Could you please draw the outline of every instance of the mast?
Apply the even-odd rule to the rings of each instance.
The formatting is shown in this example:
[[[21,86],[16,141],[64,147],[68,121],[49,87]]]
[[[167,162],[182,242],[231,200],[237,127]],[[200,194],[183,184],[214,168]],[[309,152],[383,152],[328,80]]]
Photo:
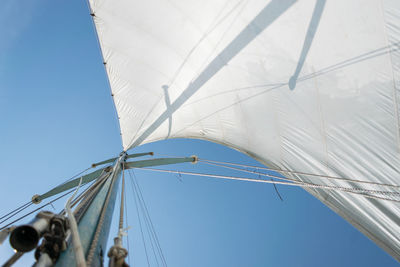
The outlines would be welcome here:
[[[103,266],[104,257],[107,253],[106,246],[110,229],[118,189],[118,185],[121,178],[121,172],[128,169],[146,167],[166,165],[179,163],[190,162],[194,163],[198,161],[196,156],[180,158],[165,158],[151,159],[128,162],[125,161],[129,158],[134,158],[147,155],[153,155],[153,152],[128,155],[123,151],[120,156],[115,161],[114,165],[110,171],[109,177],[96,195],[85,213],[80,220],[78,229],[84,253],[86,256],[86,262],[87,266]],[[66,251],[62,253],[55,266],[59,267],[64,266],[76,266],[74,250],[71,244]],[[110,250],[110,257],[112,257],[112,251],[117,251],[116,253],[123,251],[122,245],[121,224],[120,222],[118,237],[114,238],[115,244]],[[82,208],[86,205],[83,205],[77,208]],[[101,176],[98,180],[102,180]],[[79,217],[79,209],[77,214]]]
[[[25,253],[36,248],[35,254],[36,262],[34,266],[38,267],[49,266],[65,267],[76,266],[80,267],[91,266],[103,266],[104,258],[107,253],[106,248],[109,233],[118,189],[118,185],[121,178],[121,172],[128,169],[165,165],[188,162],[197,163],[197,156],[178,158],[162,158],[141,160],[126,162],[127,159],[153,154],[152,152],[146,153],[140,153],[129,155],[124,151],[116,158],[100,162],[92,165],[93,167],[113,162],[113,165],[95,171],[60,185],[41,195],[34,195],[31,202],[37,204],[44,199],[76,187],[75,192],[67,202],[65,209],[58,214],[45,211],[39,212],[33,220],[28,224],[16,227],[12,226],[6,229],[7,233],[11,231],[10,240],[11,246],[16,250],[16,254],[7,261],[5,266],[9,266]],[[118,235],[114,240],[114,244],[109,251],[110,266],[126,266],[124,259],[128,251],[122,246],[123,219],[123,202],[124,194],[122,190]],[[92,185],[75,198],[77,192],[81,184],[86,184],[94,180]],[[70,210],[71,206],[76,206],[73,212]],[[40,239],[43,240],[38,247]],[[71,217],[65,217],[66,213]]]
[[[118,189],[118,185],[123,164],[126,160],[127,152],[122,152],[119,158],[116,160],[111,172],[110,177],[104,184],[95,197],[85,213],[82,217],[79,224],[78,229],[84,254],[86,255],[87,265],[90,266],[102,266],[105,254],[106,254],[106,245],[108,237]],[[59,267],[64,266],[75,266],[75,256],[72,246],[69,246],[67,250],[60,256],[55,266]]]

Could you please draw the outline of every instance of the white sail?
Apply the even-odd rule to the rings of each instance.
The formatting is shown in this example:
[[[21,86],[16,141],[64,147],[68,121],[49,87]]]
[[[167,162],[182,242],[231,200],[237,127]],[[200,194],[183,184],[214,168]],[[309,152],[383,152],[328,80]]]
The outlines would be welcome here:
[[[388,184],[399,184],[400,158],[399,114],[400,62],[400,0],[337,0],[333,1],[319,0],[202,0],[153,0],[143,1],[121,0],[89,0],[120,123],[123,146],[128,149],[144,143],[170,138],[200,138],[227,145],[248,154],[268,166],[302,172],[343,177]],[[368,198],[350,193],[321,189],[309,189],[311,193],[351,223],[394,257],[400,261],[400,212],[399,203]],[[317,183],[333,186],[357,187],[361,185],[342,181],[322,180]],[[312,178],[293,174],[293,178],[314,182]],[[365,189],[388,190],[374,185],[362,185]]]

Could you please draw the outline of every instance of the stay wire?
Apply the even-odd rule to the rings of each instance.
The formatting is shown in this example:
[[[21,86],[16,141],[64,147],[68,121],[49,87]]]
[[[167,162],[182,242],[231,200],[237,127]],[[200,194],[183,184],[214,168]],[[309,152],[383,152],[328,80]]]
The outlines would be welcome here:
[[[385,191],[373,190],[358,188],[349,188],[337,186],[317,185],[329,190],[337,189],[338,190],[352,193],[362,195],[368,198],[372,198],[397,202],[399,202],[395,200],[390,198],[374,197],[371,195],[363,193],[364,192],[375,194],[390,195],[400,195],[400,193],[398,192]],[[231,166],[227,166],[222,164],[216,163],[211,163],[217,161],[200,160],[201,163],[205,164],[212,165],[244,172],[261,175],[264,176],[277,178],[281,180],[287,181],[291,181],[298,184],[309,185],[309,187],[316,187],[315,184],[301,181],[301,180],[283,177],[276,176],[256,171],[252,171],[240,168],[236,168]],[[251,166],[241,164],[229,163],[224,163],[226,164],[235,165],[245,167],[249,167],[257,169],[270,170],[274,171],[274,169],[270,169],[261,167]],[[369,184],[377,184],[379,183],[360,181]],[[347,178],[330,177],[333,178],[337,178],[342,180]],[[357,180],[348,179],[352,182],[356,182]],[[391,186],[386,184],[380,184],[378,185],[382,185]],[[274,180],[271,178],[272,182]],[[397,187],[396,185],[392,187]]]
[[[239,171],[240,171],[252,174],[270,177],[270,175],[268,174],[256,171],[246,170],[247,169],[238,168],[230,166],[222,165],[224,164],[213,163],[202,161],[198,161],[204,164],[216,166],[234,170]],[[286,181],[290,181],[292,182],[299,183],[303,182],[303,181],[296,179],[289,178],[285,177],[280,177],[276,176],[275,178]],[[256,168],[255,166],[254,168]]]
[[[0,224],[4,223],[5,222],[18,214],[33,204],[31,201],[21,206],[5,215],[0,218],[1,219],[6,218],[0,222]]]
[[[283,199],[279,191],[278,190],[278,189],[275,183],[274,182],[273,186],[277,195],[278,195],[279,198],[283,203]],[[271,177],[271,181],[275,181],[272,179]]]
[[[144,209],[145,218],[147,219],[147,222],[149,226],[150,232],[156,246],[158,253],[159,256],[164,266],[168,266],[167,265],[159,240],[156,232],[146,205],[142,192],[138,182],[136,178],[135,182],[137,186],[139,193],[140,197],[141,197]],[[134,176],[135,178],[135,173]]]
[[[17,208],[10,212],[0,217],[0,224],[1,224],[15,216],[33,204],[33,203],[34,202],[30,201],[26,203]],[[84,173],[91,168],[88,168],[82,171],[56,186],[55,187],[59,186],[66,183],[71,180]],[[4,219],[5,218],[7,219]],[[5,220],[2,220],[3,219]]]
[[[153,243],[155,243],[150,227],[150,226],[146,213],[143,202],[144,201],[141,197],[141,192],[139,187],[138,186],[137,179],[134,173],[134,185],[138,194],[140,207],[142,211],[144,220],[144,222],[149,239],[152,251],[156,262],[157,266],[159,266],[159,263],[156,251]]]
[[[146,244],[142,227],[138,205],[139,200],[138,199],[138,194],[135,189],[133,182],[134,182],[133,178],[130,172],[130,170],[128,170],[128,174],[130,175],[131,180],[131,184],[132,190],[134,194],[134,198],[135,202],[136,211],[139,223],[139,227],[141,232],[142,241],[144,245],[144,248],[148,267],[150,267],[150,265]]]
[[[88,184],[80,187],[84,188],[86,186],[88,187],[86,188],[76,197],[74,199],[71,203],[71,208],[73,207],[88,194],[92,187],[94,183],[90,184]],[[65,212],[65,208],[59,212],[60,215],[64,215],[66,211]]]
[[[144,206],[146,214],[150,223],[151,228],[156,245],[159,252],[160,257],[164,265],[167,266],[167,263],[162,250],[158,237],[157,233],[156,233],[154,225],[152,221],[146,204],[143,196],[142,191],[136,178],[136,181],[135,181],[139,190],[139,193],[142,199]],[[134,177],[136,177],[135,173],[133,173]]]
[[[62,185],[81,175],[83,174],[92,168],[93,167],[88,167],[90,168],[87,168],[76,174],[63,182],[55,186],[54,188]]]
[[[315,174],[303,172],[287,170],[275,168],[270,168],[253,166],[235,163],[225,162],[203,159],[198,159],[199,162],[201,162],[214,165],[223,167],[227,165],[238,166],[242,167],[258,169],[283,173],[297,174],[298,175],[312,176],[316,178],[323,178],[335,180],[339,180],[357,183],[361,183],[368,184],[383,186],[398,188],[400,188],[400,185],[389,184],[383,183],[379,183],[370,181],[366,181],[355,179],[341,177],[326,175],[319,174]],[[244,171],[246,170],[240,169]]]
[[[240,171],[246,172],[254,174],[258,174],[260,178],[260,175],[264,175],[264,173],[253,171],[246,170],[241,168],[237,168],[220,164],[206,162],[202,161],[201,163],[211,165],[222,167],[235,170]],[[283,199],[275,183],[273,183],[273,186],[276,193],[280,200],[283,201]],[[282,180],[286,180],[290,181],[297,182],[297,180],[288,178],[282,178]],[[270,178],[271,181],[274,181],[273,178]]]
[[[22,208],[23,208],[28,205],[32,203],[31,201],[28,202],[15,209],[4,215],[0,217],[0,219],[4,219],[2,218],[6,217],[11,214],[17,211]]]
[[[73,189],[64,194],[43,205],[22,216],[6,225],[0,228],[0,231],[15,223],[35,212],[49,205],[65,196],[73,192],[76,189]]]
[[[392,192],[372,190],[365,189],[359,188],[350,188],[324,185],[316,184],[301,182],[297,182],[273,181],[260,179],[241,177],[211,174],[199,173],[187,172],[170,170],[149,168],[140,168],[141,170],[145,170],[161,172],[172,173],[178,173],[196,176],[211,177],[211,178],[222,179],[235,180],[255,182],[286,185],[310,188],[324,189],[341,191],[355,194],[364,196],[365,197],[375,199],[391,201],[400,203],[400,200],[372,195],[369,194],[377,194],[388,195],[393,194],[397,196],[398,192]],[[276,178],[281,178],[277,176],[265,174],[265,176]]]

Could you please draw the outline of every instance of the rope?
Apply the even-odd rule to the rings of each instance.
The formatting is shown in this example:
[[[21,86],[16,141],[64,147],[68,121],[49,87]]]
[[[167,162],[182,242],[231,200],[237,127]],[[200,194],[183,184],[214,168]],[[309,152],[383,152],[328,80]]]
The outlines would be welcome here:
[[[122,174],[121,197],[120,213],[119,224],[119,234],[120,234],[123,228],[123,224],[124,210],[124,195],[125,185],[124,170],[125,164],[122,164]],[[122,239],[122,234],[121,237],[120,235],[121,239]]]
[[[358,188],[350,188],[333,186],[313,184],[311,183],[298,182],[294,183],[281,181],[274,181],[258,179],[251,178],[230,176],[210,174],[198,173],[178,171],[158,169],[148,168],[139,168],[142,170],[146,170],[162,172],[171,173],[178,173],[196,176],[213,177],[211,178],[234,180],[256,182],[274,184],[278,184],[296,186],[308,188],[319,188],[331,190],[335,190],[347,192],[364,196],[368,198],[378,199],[382,200],[386,200],[400,203],[400,200],[398,200],[366,194],[367,193],[389,195],[391,194],[396,195],[400,194],[397,192],[392,192],[371,190]],[[281,178],[273,175],[265,175],[266,176],[276,178]]]
[[[82,199],[86,199],[97,185],[98,180],[97,182],[94,182],[90,185],[73,200],[71,204],[71,207],[73,207],[77,205],[78,203],[80,204],[76,207],[80,207],[78,206],[84,201],[80,202]],[[74,211],[74,214],[76,214],[76,208]]]
[[[73,247],[75,255],[76,263],[78,267],[86,267],[85,257],[83,251],[78,229],[77,223],[73,214],[70,206],[71,202],[76,195],[82,183],[82,178],[84,177],[81,177],[80,181],[72,196],[68,199],[65,205],[65,209],[67,213],[69,222],[72,239]]]
[[[116,178],[115,173],[115,168],[113,171],[114,176],[112,178],[111,184],[108,191],[100,216],[96,229],[88,254],[86,262],[87,265],[90,266],[92,262],[94,254],[98,241],[99,236],[101,231],[102,225],[103,224],[106,211],[110,198],[112,190],[113,189]]]
[[[110,174],[105,174],[105,175],[97,179],[97,181],[91,185],[84,197],[79,203],[75,209],[74,211],[74,215],[77,221],[79,222],[86,211],[87,210],[99,191],[100,191]]]
[[[269,168],[253,166],[235,163],[223,162],[204,159],[198,159],[199,162],[201,162],[212,165],[229,168],[229,166],[224,166],[224,164],[227,165],[237,166],[251,168],[266,170],[270,171],[274,171],[283,173],[287,173],[300,175],[311,176],[318,178],[323,178],[335,180],[339,180],[358,183],[369,184],[383,186],[391,187],[396,188],[400,188],[400,185],[396,185],[383,183],[379,183],[370,181],[366,181],[354,179],[340,177],[325,175],[302,172],[287,170],[280,169],[276,168]],[[244,171],[246,170],[240,169],[238,169]]]
[[[95,183],[95,182],[91,184],[88,184],[88,187],[81,192],[71,203],[71,208],[75,206],[77,204],[84,198],[85,198],[94,185]]]
[[[71,202],[71,208],[75,206],[81,199],[85,197],[87,193],[93,185],[94,184],[90,185],[85,189]],[[66,211],[65,212],[65,208],[63,209],[58,213],[61,215],[65,215]],[[85,184],[84,186],[86,186]]]

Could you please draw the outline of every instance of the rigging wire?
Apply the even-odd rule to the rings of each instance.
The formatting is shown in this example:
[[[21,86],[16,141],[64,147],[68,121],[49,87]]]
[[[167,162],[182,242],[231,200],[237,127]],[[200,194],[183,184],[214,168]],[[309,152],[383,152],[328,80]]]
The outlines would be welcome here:
[[[80,221],[82,217],[89,207],[95,198],[97,194],[110,176],[110,174],[106,174],[106,175],[98,177],[96,181],[89,187],[82,197],[82,199],[76,198],[76,201],[79,201],[79,204],[77,206],[74,211],[74,214],[78,222]],[[78,202],[77,202],[72,205],[74,206]]]
[[[79,194],[71,203],[71,208],[75,206],[81,200],[85,197],[92,188],[95,182],[94,182],[90,184],[89,183],[85,185],[81,186],[82,188],[87,185],[87,188],[86,188],[80,193]],[[64,207],[59,213],[60,215],[64,215],[66,212]],[[75,211],[74,212],[75,214]]]
[[[265,173],[256,171],[252,171],[244,169],[238,168],[233,167],[220,164],[204,162],[205,161],[201,161],[201,163],[211,165],[223,167],[229,169],[240,171],[257,175],[260,177],[260,176],[271,177],[278,179],[285,181],[290,181],[294,183],[301,183],[308,184],[308,182],[306,182],[296,179],[284,177],[281,177],[270,174]],[[272,182],[274,180],[271,178]],[[256,168],[258,167],[253,167]]]
[[[137,215],[139,223],[139,227],[141,232],[142,241],[143,241],[146,258],[148,267],[150,267],[149,259],[147,251],[146,244],[142,227],[138,205],[139,205],[138,202],[139,202],[137,194],[134,186],[133,185],[133,178],[131,174],[130,170],[128,170],[128,174],[130,175],[131,181],[131,185],[134,197],[136,210]]]
[[[150,229],[151,229],[150,224],[146,215],[146,211],[144,207],[144,200],[145,199],[141,198],[141,191],[139,186],[138,188],[138,183],[137,183],[135,174],[133,174],[133,175],[135,179],[133,180],[134,184],[139,200],[140,207],[143,214],[143,217],[150,243],[152,250],[157,266],[159,266],[159,263],[155,248],[154,247],[154,242],[155,244],[154,238]]]
[[[30,202],[27,203],[21,206],[5,215],[0,218],[0,219],[4,219],[2,218],[6,217],[4,220],[0,221],[0,225],[1,224],[5,222],[18,214],[33,204],[34,203],[30,201]]]
[[[158,251],[160,258],[165,266],[167,266],[166,260],[163,253],[156,231],[148,211],[146,203],[145,203],[141,188],[140,187],[138,182],[135,178],[134,182],[135,182],[139,192],[140,197],[141,197],[144,209],[145,214],[145,218],[147,215],[148,224],[149,224],[152,235]],[[133,176],[136,178],[136,177],[134,172],[133,171]]]
[[[76,174],[70,178],[65,181],[61,183],[54,187],[62,186],[60,185],[62,185],[81,175],[83,174],[92,168],[93,167],[88,167],[90,168],[87,168]]]
[[[0,220],[4,218],[5,217],[6,217],[12,213],[18,211],[20,209],[25,207],[27,205],[32,204],[34,204],[30,201],[26,203],[17,208],[6,214],[1,217],[0,216]]]
[[[8,213],[0,217],[0,224],[1,224],[15,216],[33,204],[33,203],[34,202],[30,201],[26,203]],[[56,186],[55,187],[59,186],[66,183],[71,180],[84,173],[90,169],[91,168],[88,168],[76,174],[70,178]],[[2,220],[3,219],[5,220]]]
[[[339,180],[351,182],[369,184],[383,186],[398,188],[400,188],[400,185],[389,184],[383,183],[379,183],[370,181],[366,181],[355,179],[341,177],[318,174],[316,174],[287,170],[275,168],[270,168],[253,166],[235,163],[215,161],[213,160],[202,159],[198,159],[198,161],[204,163],[217,166],[228,168],[234,168],[232,167],[225,166],[228,165],[237,166],[242,167],[258,169],[277,172],[294,174],[301,175],[312,176],[318,178],[323,178],[335,180]],[[252,172],[247,170],[236,168],[235,169],[243,171]],[[299,180],[294,180],[297,181]]]
[[[324,189],[342,191],[355,194],[361,195],[368,198],[378,199],[382,200],[386,200],[400,203],[400,200],[372,195],[369,194],[395,195],[399,195],[399,192],[393,192],[372,190],[359,188],[351,188],[335,186],[324,185],[302,182],[296,182],[274,181],[251,178],[230,176],[222,175],[210,174],[189,172],[169,170],[162,169],[146,168],[140,168],[141,170],[145,170],[161,172],[172,173],[178,173],[196,176],[200,176],[221,179],[235,180],[255,182],[286,185],[302,187],[309,188],[320,188]],[[265,175],[266,176],[280,179],[280,177],[272,175]]]
[[[283,201],[283,199],[280,193],[277,188],[276,184],[274,182],[273,186],[275,190],[276,193],[281,201]],[[272,181],[274,181],[272,177],[271,180]]]
[[[6,225],[0,228],[0,231],[17,222],[33,213],[49,205],[58,200],[74,191],[76,189],[73,189],[60,196],[45,204],[26,214],[13,221]]]
[[[201,161],[201,163],[211,165],[222,167],[239,171],[247,172],[249,173],[256,174],[261,178],[260,176],[265,176],[265,174],[260,172],[245,170],[246,169],[237,168],[220,164],[214,163],[210,163],[205,161]],[[276,193],[278,197],[282,202],[283,200],[283,198],[280,193],[275,183],[273,183],[273,186]],[[297,182],[299,181],[294,179],[282,177],[281,180],[285,180],[290,181]],[[274,181],[273,177],[269,179],[272,181]]]

